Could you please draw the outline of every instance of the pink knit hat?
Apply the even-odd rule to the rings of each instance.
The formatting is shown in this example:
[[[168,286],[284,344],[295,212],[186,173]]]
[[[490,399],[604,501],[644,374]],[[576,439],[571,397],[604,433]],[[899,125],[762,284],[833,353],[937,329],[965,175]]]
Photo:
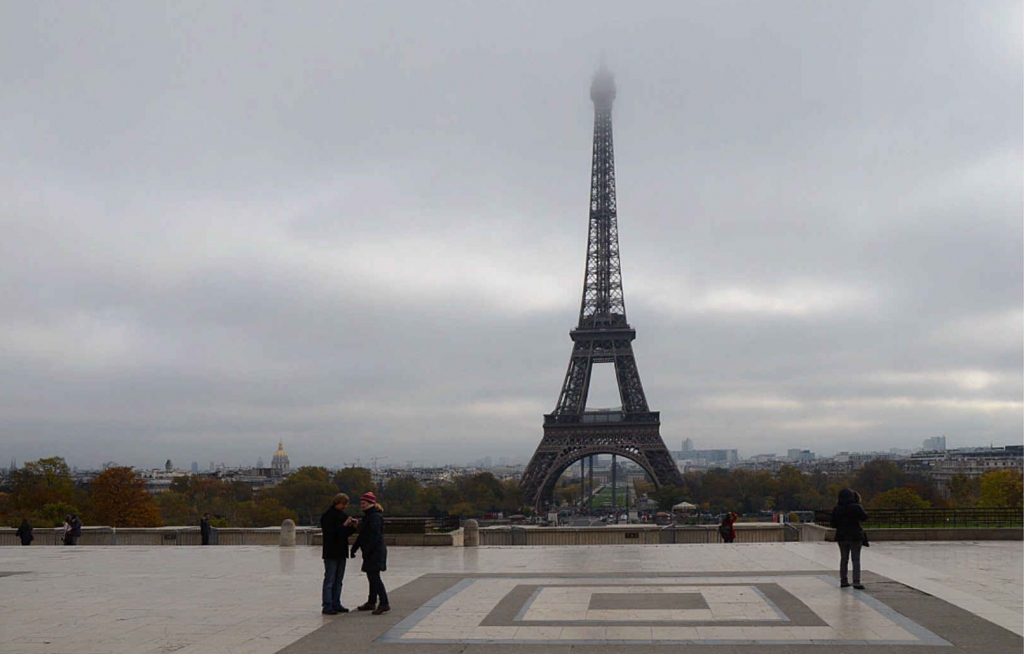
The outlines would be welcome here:
[[[366,492],[361,496],[360,501],[369,502],[367,503],[376,504],[377,500],[375,494],[372,492]]]

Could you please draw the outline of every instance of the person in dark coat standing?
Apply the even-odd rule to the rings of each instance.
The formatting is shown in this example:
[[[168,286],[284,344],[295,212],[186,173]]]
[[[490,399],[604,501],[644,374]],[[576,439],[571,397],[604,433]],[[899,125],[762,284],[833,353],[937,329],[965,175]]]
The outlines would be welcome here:
[[[350,501],[346,493],[337,493],[333,499],[332,506],[325,511],[320,520],[322,532],[322,556],[325,570],[322,591],[322,614],[333,615],[350,611],[341,604],[341,594],[348,553],[348,538],[355,533],[358,521],[344,513]]]
[[[357,551],[361,549],[363,558],[362,569],[367,575],[369,586],[369,597],[366,603],[356,608],[361,611],[371,610],[373,615],[380,615],[390,610],[389,602],[386,590],[381,578],[381,573],[387,569],[387,550],[384,540],[384,523],[382,510],[373,492],[365,492],[360,499],[360,506],[365,515],[359,528],[359,535],[352,547],[351,556],[355,557]]]
[[[16,534],[19,538],[22,546],[29,546],[34,539],[33,532],[33,528],[26,518],[23,518],[21,525],[18,528]]]
[[[203,515],[200,522],[201,544],[205,546],[210,544],[211,525],[210,522],[210,514],[207,513]]]
[[[727,511],[727,512],[723,514],[718,530],[725,543],[733,543],[736,536],[734,525],[739,516],[736,513]]]
[[[840,570],[841,588],[849,587],[848,567],[851,557],[853,565],[853,588],[862,590],[860,553],[866,535],[860,524],[868,519],[868,515],[859,502],[859,496],[852,490],[847,488],[839,491],[837,504],[833,510],[830,522],[835,531],[835,540],[840,548],[841,558]]]

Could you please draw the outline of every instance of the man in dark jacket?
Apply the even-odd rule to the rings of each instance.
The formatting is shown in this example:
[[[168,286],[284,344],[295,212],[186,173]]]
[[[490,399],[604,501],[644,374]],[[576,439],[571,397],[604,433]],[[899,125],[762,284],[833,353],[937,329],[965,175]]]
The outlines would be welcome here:
[[[33,528],[26,518],[23,518],[21,525],[18,528],[16,533],[20,540],[22,546],[29,546],[34,539],[33,532]]]
[[[387,550],[384,540],[384,524],[382,510],[373,492],[366,492],[360,499],[360,505],[365,514],[359,529],[359,535],[352,547],[351,556],[355,557],[357,551],[361,549],[363,558],[362,569],[367,575],[369,586],[369,597],[366,603],[356,608],[361,611],[371,610],[375,616],[390,611],[388,596],[381,578],[381,572],[387,570]]]
[[[322,515],[320,522],[322,530],[322,554],[325,570],[322,592],[322,613],[326,615],[335,615],[339,613],[348,613],[348,609],[342,606],[341,601],[342,584],[347,561],[348,539],[356,531],[357,521],[346,514],[345,510],[349,503],[349,496],[343,493],[338,493],[334,497],[332,506]]]
[[[210,520],[210,514],[208,512],[202,516],[200,523],[201,544],[205,546],[210,544],[211,525]]]
[[[69,522],[69,530],[66,535],[67,543],[73,546],[77,545],[82,533],[82,524],[77,514],[71,514]]]
[[[835,530],[835,540],[839,546],[841,554],[841,563],[840,570],[841,582],[840,587],[845,588],[850,586],[848,579],[848,565],[851,558],[853,562],[853,588],[858,589],[864,589],[861,580],[860,552],[865,536],[861,523],[868,519],[868,515],[859,503],[857,494],[852,489],[842,489],[838,495],[838,501],[832,512],[831,525]]]

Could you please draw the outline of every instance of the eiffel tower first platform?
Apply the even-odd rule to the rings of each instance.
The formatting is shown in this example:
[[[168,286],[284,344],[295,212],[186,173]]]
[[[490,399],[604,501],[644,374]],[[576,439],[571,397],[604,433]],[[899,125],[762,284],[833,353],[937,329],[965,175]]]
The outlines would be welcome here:
[[[649,410],[631,344],[637,333],[627,322],[621,279],[618,239],[612,122],[612,107],[616,92],[612,75],[603,66],[593,78],[590,92],[595,110],[588,244],[584,285],[578,326],[570,332],[573,348],[566,375],[557,404],[553,412],[544,416],[544,435],[520,482],[524,502],[540,510],[548,506],[558,477],[573,463],[597,454],[619,455],[634,461],[649,474],[657,485],[683,483],[678,469],[660,435],[660,413]],[[613,363],[621,404],[619,409],[590,411],[585,410],[594,363]]]

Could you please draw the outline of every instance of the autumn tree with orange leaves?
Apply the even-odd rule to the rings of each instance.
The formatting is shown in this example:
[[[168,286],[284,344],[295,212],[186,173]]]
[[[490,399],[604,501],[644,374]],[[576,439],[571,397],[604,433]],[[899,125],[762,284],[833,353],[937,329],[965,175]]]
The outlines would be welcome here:
[[[152,495],[147,491],[145,481],[137,477],[131,467],[113,467],[107,469],[94,479],[91,490],[95,523],[117,527],[154,527],[162,524],[159,510]]]

